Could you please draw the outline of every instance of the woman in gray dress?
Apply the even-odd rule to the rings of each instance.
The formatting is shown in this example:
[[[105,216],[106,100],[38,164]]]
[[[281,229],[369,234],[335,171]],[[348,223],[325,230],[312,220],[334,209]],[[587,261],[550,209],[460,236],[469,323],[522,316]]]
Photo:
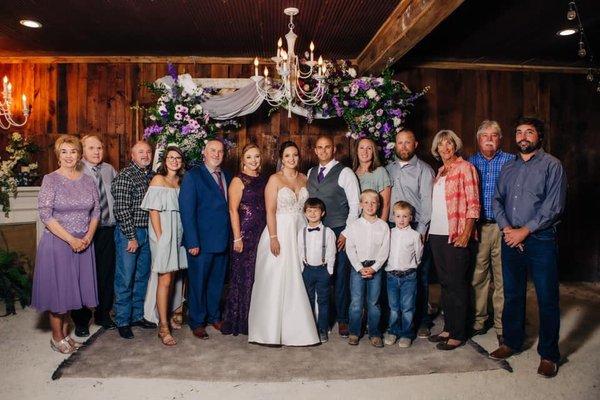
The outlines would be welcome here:
[[[152,180],[140,208],[148,210],[150,218],[149,234],[152,257],[152,272],[158,274],[158,283],[156,291],[156,306],[159,317],[159,330],[158,335],[164,345],[171,346],[177,343],[170,331],[169,320],[169,305],[172,295],[172,290],[176,272],[187,267],[186,253],[182,243],[183,230],[179,212],[178,200],[180,180],[184,170],[184,161],[183,154],[179,148],[172,146],[165,148],[157,173]]]
[[[391,182],[388,174],[386,170],[381,164],[379,157],[377,146],[373,140],[369,138],[363,138],[357,141],[353,158],[353,169],[359,180],[361,192],[367,189],[375,190],[381,197],[381,202],[380,217],[387,222],[390,208]]]

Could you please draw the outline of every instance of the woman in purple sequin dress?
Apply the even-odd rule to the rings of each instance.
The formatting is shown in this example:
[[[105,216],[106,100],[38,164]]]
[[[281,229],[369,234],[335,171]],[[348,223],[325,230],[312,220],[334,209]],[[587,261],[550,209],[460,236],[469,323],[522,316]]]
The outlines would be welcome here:
[[[228,197],[233,235],[233,249],[231,259],[230,282],[221,330],[222,334],[248,334],[248,314],[254,277],[256,253],[259,238],[266,224],[266,217],[264,197],[266,178],[260,174],[261,162],[261,156],[259,148],[254,144],[248,144],[243,148],[241,160],[241,172],[232,181],[229,187]]]
[[[84,307],[95,307],[98,303],[94,251],[92,240],[100,218],[99,194],[94,180],[76,169],[82,154],[81,144],[76,137],[63,135],[55,142],[55,151],[59,160],[59,169],[45,176],[39,193],[38,204],[40,219],[46,225],[37,250],[33,283],[32,306],[40,312],[49,311],[50,324],[52,329],[51,348],[62,353],[70,353],[80,347],[69,335],[67,317],[68,311]]]

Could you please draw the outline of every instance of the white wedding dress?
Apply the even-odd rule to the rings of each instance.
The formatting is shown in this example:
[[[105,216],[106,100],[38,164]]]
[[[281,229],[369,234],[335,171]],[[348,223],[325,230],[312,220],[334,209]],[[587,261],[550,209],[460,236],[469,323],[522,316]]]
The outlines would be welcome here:
[[[248,327],[249,331],[248,340],[255,343],[292,346],[305,346],[320,343],[315,323],[302,277],[297,236],[299,230],[306,225],[302,209],[308,195],[306,187],[301,188],[297,196],[290,187],[282,187],[277,193],[277,209],[276,214],[278,239],[280,244],[280,254],[276,257],[271,253],[269,233],[267,227],[262,233],[257,250],[255,277],[250,305]]]

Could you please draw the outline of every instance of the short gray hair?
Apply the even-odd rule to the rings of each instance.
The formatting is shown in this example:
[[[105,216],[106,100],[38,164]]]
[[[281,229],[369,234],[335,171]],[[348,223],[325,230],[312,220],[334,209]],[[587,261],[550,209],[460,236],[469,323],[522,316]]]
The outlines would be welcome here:
[[[485,129],[491,128],[495,130],[498,134],[499,138],[502,138],[502,131],[497,121],[493,120],[484,120],[479,126],[478,128],[476,137],[479,138]]]
[[[431,152],[434,157],[438,160],[441,158],[437,150],[439,143],[443,140],[448,140],[454,143],[455,149],[456,154],[463,148],[463,143],[459,136],[455,132],[451,130],[440,130],[435,136],[432,143]]]

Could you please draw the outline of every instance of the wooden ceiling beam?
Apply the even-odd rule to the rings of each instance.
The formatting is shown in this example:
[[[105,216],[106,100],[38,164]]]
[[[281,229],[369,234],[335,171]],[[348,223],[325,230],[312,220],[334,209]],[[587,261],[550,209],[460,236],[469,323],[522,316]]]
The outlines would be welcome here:
[[[150,55],[144,56],[133,56],[119,55],[97,56],[93,55],[89,56],[51,55],[4,55],[0,52],[0,64],[8,63],[12,64],[17,63],[85,63],[171,63],[204,64],[242,64],[253,65],[254,57],[217,57],[195,56],[154,56]],[[260,64],[273,64],[272,60],[259,58]]]
[[[403,63],[401,67],[408,69],[416,68],[437,69],[472,70],[486,70],[497,71],[520,72],[562,73],[567,74],[587,74],[589,70],[587,67],[580,67],[564,65],[519,64],[509,63],[490,63],[480,62],[458,61],[412,61],[407,63]]]
[[[390,59],[397,61],[415,46],[441,22],[445,19],[457,8],[462,4],[464,0],[402,0],[357,58],[358,66],[362,74],[373,73],[378,73],[388,65]]]

